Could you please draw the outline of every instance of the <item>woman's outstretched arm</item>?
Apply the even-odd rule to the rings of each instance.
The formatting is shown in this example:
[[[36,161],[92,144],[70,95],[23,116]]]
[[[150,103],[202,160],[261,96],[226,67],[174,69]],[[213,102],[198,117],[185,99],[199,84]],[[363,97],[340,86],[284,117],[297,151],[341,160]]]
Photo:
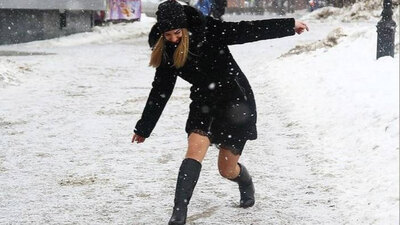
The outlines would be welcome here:
[[[177,78],[172,69],[161,67],[156,69],[156,74],[154,80],[152,84],[152,88],[147,101],[140,120],[137,123],[134,130],[135,134],[143,138],[149,137],[156,124],[160,117],[173,91]],[[134,140],[132,138],[132,143]]]
[[[225,22],[208,17],[207,24],[207,28],[209,31],[212,39],[222,42],[228,45],[241,44],[255,41],[262,40],[277,38],[293,35],[297,32],[299,34],[304,31],[304,29],[308,30],[308,27],[304,23],[300,21],[296,21],[292,18],[282,19],[278,19],[258,20],[252,21],[230,22]]]

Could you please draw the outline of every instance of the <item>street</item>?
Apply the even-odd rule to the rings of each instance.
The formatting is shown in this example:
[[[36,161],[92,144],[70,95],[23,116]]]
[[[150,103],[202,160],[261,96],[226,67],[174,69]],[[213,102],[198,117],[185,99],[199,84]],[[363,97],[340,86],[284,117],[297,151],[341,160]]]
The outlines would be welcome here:
[[[176,176],[186,150],[186,135],[184,128],[189,108],[189,85],[180,79],[152,135],[142,144],[131,144],[132,131],[143,110],[154,74],[154,69],[148,67],[150,51],[147,42],[147,33],[154,22],[153,18],[145,18],[140,23],[115,25],[96,29],[94,33],[78,34],[63,38],[16,45],[0,46],[0,61],[17,73],[0,90],[0,224],[166,224],[172,211]],[[222,178],[217,171],[218,150],[211,146],[204,161],[200,178],[189,207],[188,224],[253,224],[258,225],[295,224],[376,224],[390,224],[384,218],[395,220],[398,207],[398,104],[398,51],[395,61],[386,60],[378,63],[394,66],[387,73],[388,92],[373,97],[377,102],[386,99],[391,105],[385,108],[353,102],[362,111],[363,119],[354,115],[342,120],[342,108],[330,103],[338,96],[345,102],[340,93],[351,95],[345,85],[331,92],[323,79],[333,79],[330,72],[315,79],[320,88],[329,92],[323,101],[312,101],[318,94],[312,91],[314,78],[301,79],[308,75],[313,75],[329,66],[310,68],[292,58],[275,59],[298,45],[315,42],[325,38],[329,32],[340,26],[353,28],[351,24],[321,23],[309,21],[310,32],[301,35],[234,46],[230,46],[233,55],[247,76],[255,92],[258,114],[258,139],[247,143],[240,161],[244,163],[253,176],[256,190],[256,205],[248,210],[239,208],[239,192],[236,184]],[[365,175],[370,174],[369,160],[380,165],[386,175],[376,176],[377,172],[364,182]],[[377,122],[376,130],[365,134],[363,126]],[[286,87],[295,87],[296,82],[310,86],[299,92]],[[353,197],[373,187],[368,199]],[[312,55],[295,56],[309,61],[319,60]],[[244,15],[227,17],[231,21],[246,19]],[[297,98],[294,93],[309,93],[309,98]],[[362,152],[377,145],[381,151]],[[378,136],[375,142],[363,141],[374,135]],[[330,49],[320,49],[314,55],[327,53]],[[372,202],[380,197],[386,199],[376,205]],[[370,120],[373,111],[381,120]],[[326,114],[307,120],[319,111]],[[333,149],[335,143],[349,148]],[[360,28],[358,32],[367,32],[361,39],[369,35],[365,28]],[[379,135],[376,131],[382,131],[387,125],[386,134]],[[355,108],[348,104],[349,113],[355,112]],[[339,66],[338,70],[347,71],[351,70]],[[361,26],[374,26],[371,22]],[[24,55],[24,51],[37,53]],[[378,186],[370,187],[370,181]],[[295,83],[290,86],[290,78]]]

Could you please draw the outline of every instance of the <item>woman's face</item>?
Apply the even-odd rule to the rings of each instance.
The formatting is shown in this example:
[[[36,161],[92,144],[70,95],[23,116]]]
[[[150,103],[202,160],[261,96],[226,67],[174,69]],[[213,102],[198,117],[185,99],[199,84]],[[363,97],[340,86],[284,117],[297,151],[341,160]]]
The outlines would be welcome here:
[[[182,37],[182,30],[180,29],[173,29],[175,30],[171,30],[164,33],[164,36],[167,41],[174,43],[179,43]]]

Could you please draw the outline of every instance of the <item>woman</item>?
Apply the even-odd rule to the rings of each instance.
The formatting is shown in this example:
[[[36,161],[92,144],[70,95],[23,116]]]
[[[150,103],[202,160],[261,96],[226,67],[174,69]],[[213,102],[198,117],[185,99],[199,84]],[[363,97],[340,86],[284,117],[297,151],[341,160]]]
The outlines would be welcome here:
[[[142,143],[149,136],[156,124],[172,92],[178,76],[192,84],[190,97],[192,101],[190,105],[190,110],[186,125],[186,131],[188,135],[188,147],[185,158],[181,165],[177,180],[173,212],[169,224],[186,224],[187,207],[200,174],[202,161],[210,144],[215,144],[219,149],[218,165],[220,174],[224,177],[238,183],[240,192],[240,207],[246,208],[255,205],[254,186],[250,175],[246,168],[238,161],[247,140],[253,140],[257,138],[256,122],[256,106],[252,90],[245,76],[233,58],[227,46],[255,41],[292,35],[296,32],[300,34],[307,28],[306,24],[290,19],[283,19],[265,20],[233,23],[225,22],[204,16],[197,10],[189,6],[182,6],[175,1],[169,0],[159,5],[157,13],[157,22],[153,27],[149,35],[149,44],[153,50],[151,56],[150,65],[156,68],[154,82],[141,118],[137,123],[133,135],[132,142]]]
[[[222,20],[222,17],[225,13],[225,9],[227,6],[227,0],[214,0],[214,3],[212,9],[212,13],[213,17],[217,19]]]

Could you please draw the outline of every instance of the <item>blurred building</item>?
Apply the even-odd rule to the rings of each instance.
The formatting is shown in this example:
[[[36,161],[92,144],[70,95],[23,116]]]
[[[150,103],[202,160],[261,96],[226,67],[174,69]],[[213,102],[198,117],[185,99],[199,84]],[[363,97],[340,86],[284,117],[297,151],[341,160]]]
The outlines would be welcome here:
[[[19,0],[0,0],[0,44],[8,44],[26,42],[57,37],[80,32],[84,32],[89,31],[94,24],[94,13],[99,10],[106,10],[106,0]]]
[[[227,0],[227,13],[239,13],[237,14],[243,13],[262,14],[267,11],[269,12],[281,14],[289,13],[293,13],[295,10],[299,10],[304,9],[308,6],[308,0]]]

